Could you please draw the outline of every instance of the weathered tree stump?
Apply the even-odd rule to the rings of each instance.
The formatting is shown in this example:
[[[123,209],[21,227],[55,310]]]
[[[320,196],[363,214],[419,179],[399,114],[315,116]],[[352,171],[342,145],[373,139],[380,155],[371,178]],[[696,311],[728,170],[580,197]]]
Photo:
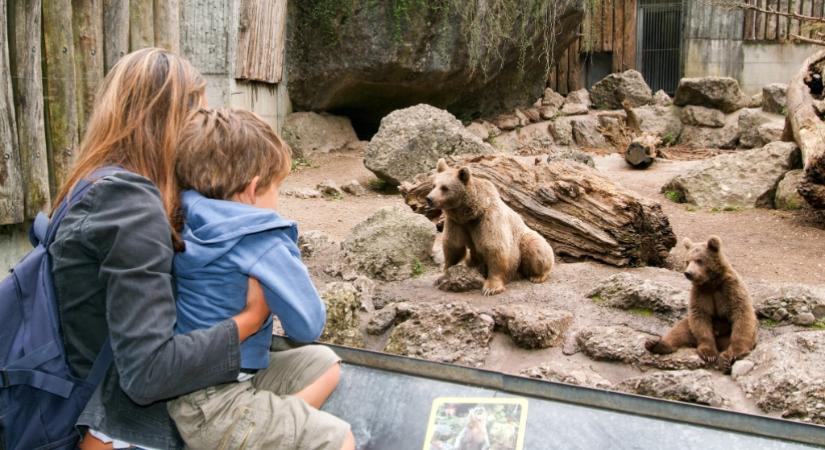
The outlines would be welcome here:
[[[590,258],[617,266],[661,265],[676,242],[676,238],[659,204],[619,187],[584,165],[561,161],[547,162],[546,157],[520,157],[508,155],[485,155],[481,156],[447,159],[451,166],[465,166],[470,168],[474,176],[491,181],[498,189],[503,201],[523,217],[526,223],[549,241],[556,253],[577,258]],[[436,221],[441,215],[441,211],[427,207],[426,196],[433,188],[432,173],[418,175],[408,182],[402,183],[400,190],[406,202],[414,211]]]
[[[657,136],[650,134],[644,134],[633,139],[626,149],[624,157],[626,162],[633,167],[637,169],[643,169],[648,167],[655,161],[657,154],[656,146],[660,140]]]
[[[825,50],[821,50],[807,59],[802,65],[800,71],[792,80],[788,87],[787,98],[788,119],[790,123],[794,139],[801,150],[805,173],[804,179],[798,188],[799,194],[813,207],[819,209],[825,209],[825,124],[822,119],[822,114],[818,113],[817,105],[823,98],[822,85],[816,86],[812,81],[820,80],[825,68]]]

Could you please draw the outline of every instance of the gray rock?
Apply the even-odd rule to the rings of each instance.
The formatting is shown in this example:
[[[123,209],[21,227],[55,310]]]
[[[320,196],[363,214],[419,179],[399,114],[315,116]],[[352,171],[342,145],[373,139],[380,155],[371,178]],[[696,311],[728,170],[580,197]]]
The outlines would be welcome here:
[[[784,127],[784,117],[778,115],[767,113],[759,109],[752,108],[742,109],[739,118],[739,127],[741,131],[740,140],[740,146],[744,148],[750,148],[761,147],[770,142],[781,139],[782,131]],[[770,130],[765,129],[760,133],[759,127],[767,124],[772,124]],[[774,131],[778,128],[778,132]]]
[[[812,325],[816,320],[825,318],[825,290],[821,289],[816,290],[807,286],[797,285],[786,285],[780,287],[778,291],[762,299],[757,298],[755,308],[758,316],[780,322],[789,322],[805,326]]]
[[[481,289],[484,282],[484,278],[479,271],[462,264],[449,267],[445,272],[436,282],[437,288],[444,291],[457,292],[467,292]]]
[[[382,120],[378,133],[371,139],[364,157],[364,165],[380,178],[395,185],[420,173],[428,172],[434,168],[439,158],[451,155],[495,153],[494,149],[468,130],[449,112],[427,105],[422,104],[395,111]]]
[[[565,101],[565,97],[550,88],[545,88],[541,103],[542,106],[549,106],[557,109],[561,108]]]
[[[805,312],[797,315],[794,319],[794,324],[802,326],[811,326],[816,322],[816,318],[813,313],[809,312]]]
[[[488,354],[495,324],[493,318],[479,311],[466,303],[431,304],[396,305],[396,310],[404,311],[393,320],[399,322],[392,330],[384,350],[390,353],[436,361],[480,367]]]
[[[533,305],[514,305],[501,305],[494,308],[495,318],[496,323],[504,329],[518,346],[529,349],[547,348],[558,344],[573,320],[573,316],[570,312],[551,308],[537,307]]]
[[[772,207],[776,186],[785,173],[799,165],[799,151],[794,143],[776,142],[767,145],[763,148],[721,155],[705,160],[687,172],[673,178],[662,188],[662,192],[675,192],[677,197],[688,203],[705,208],[737,208]]]
[[[598,148],[606,148],[611,146],[602,134],[600,130],[600,123],[596,116],[589,115],[587,116],[575,117],[571,122],[572,132],[573,138],[576,144],[581,147]]]
[[[302,199],[315,198],[319,198],[322,196],[321,192],[315,189],[307,188],[298,188],[296,189],[289,189],[284,191],[283,194],[284,196],[297,198]]]
[[[646,350],[644,345],[647,340],[654,338],[651,334],[637,331],[625,326],[597,326],[580,331],[576,336],[576,340],[582,352],[594,360],[617,361],[638,366],[649,366],[667,370],[694,369],[706,366],[694,349],[683,348],[669,355],[659,355],[650,353]]]
[[[740,134],[739,121],[739,111],[725,116],[724,125],[720,128],[701,127],[690,125],[685,125],[682,130],[679,141],[683,144],[693,148],[716,148],[731,149],[736,147],[738,143]]]
[[[596,108],[603,109],[620,109],[624,100],[628,101],[631,107],[637,107],[649,104],[653,101],[652,91],[645,81],[641,73],[634,70],[628,70],[620,73],[612,73],[595,84],[590,91],[590,97],[593,104]]]
[[[753,369],[755,365],[753,361],[748,360],[739,360],[735,361],[732,367],[731,372],[731,378],[735,381],[739,378],[749,373]]]
[[[488,140],[491,137],[490,132],[490,128],[481,122],[473,122],[466,126],[466,130],[474,134],[484,141]],[[490,126],[495,127],[495,125],[489,124]]]
[[[351,283],[341,282],[334,282],[326,285],[320,294],[326,306],[326,325],[320,339],[322,342],[359,348],[363,348],[364,344],[363,336],[360,330],[360,322],[359,311],[361,307],[361,294]]]
[[[825,331],[803,331],[783,334],[769,341],[759,343],[746,360],[754,363],[753,369],[735,380],[748,396],[754,398],[758,407],[767,413],[780,412],[783,417],[821,424],[825,424],[825,361],[822,357],[825,352]]]
[[[530,123],[535,123],[541,121],[540,109],[537,107],[529,107],[531,108],[526,108],[522,110],[516,110],[521,112],[525,116],[526,116]]]
[[[660,106],[669,106],[673,104],[672,98],[663,90],[659,89],[653,96],[653,104]]]
[[[679,317],[686,312],[689,297],[689,293],[666,284],[638,277],[629,273],[623,272],[611,276],[601,281],[587,296],[600,304],[625,310],[632,309],[653,312],[671,318]]]
[[[370,217],[354,227],[342,245],[342,253],[338,271],[344,273],[350,270],[384,281],[393,281],[411,278],[415,269],[430,261],[430,254],[435,238],[435,226],[423,216],[401,207],[383,207]]]
[[[351,180],[345,184],[341,187],[342,191],[354,196],[361,196],[366,194],[366,189],[356,180]]]
[[[640,127],[643,132],[650,133],[660,137],[666,143],[675,143],[678,139],[682,131],[683,126],[680,116],[680,108],[673,106],[661,106],[652,105],[635,108],[634,111],[641,122]]]
[[[502,114],[492,119],[492,123],[501,130],[506,131],[514,130],[520,126],[520,122],[519,117],[514,114]]]
[[[372,315],[366,327],[367,333],[371,335],[381,335],[396,323],[396,319],[403,320],[403,308],[400,314],[397,305],[393,304],[377,311]]]
[[[590,111],[587,105],[580,103],[566,103],[561,110],[561,114],[566,116],[583,115],[587,114]]]
[[[595,163],[591,154],[567,147],[557,147],[553,146],[550,150],[546,159],[547,162],[560,161],[558,160],[574,161],[588,166],[595,169]]]
[[[581,89],[569,93],[565,99],[561,109],[562,114],[567,115],[576,115],[587,114],[588,111],[591,105],[590,95],[586,89]]]
[[[706,370],[676,370],[664,372],[652,373],[624,380],[616,385],[616,389],[625,392],[671,400],[695,403],[719,407],[726,401],[716,390],[712,382],[711,373]]]
[[[602,389],[613,389],[612,383],[600,375],[591,370],[585,369],[581,369],[567,370],[558,368],[548,364],[545,364],[540,366],[524,369],[519,374],[531,378],[574,385],[592,387]]]
[[[359,140],[352,126],[349,118],[311,112],[296,112],[286,116],[281,134],[292,150],[294,156],[308,158],[315,154],[324,153],[346,147],[350,143]]]
[[[510,153],[516,152],[521,153],[544,152],[541,150],[551,146],[554,142],[550,129],[552,122],[548,121],[542,121],[540,122],[531,124],[509,132],[504,133],[492,139],[491,144],[500,151]]]
[[[554,120],[557,116],[561,114],[560,110],[561,109],[553,106],[542,106],[540,109],[540,115],[542,119],[549,120]]]
[[[338,186],[336,182],[330,179],[325,179],[316,186],[316,189],[325,197],[329,197],[338,198],[342,197],[343,193],[342,189]]]
[[[731,113],[743,107],[748,102],[735,79],[727,77],[699,77],[697,78],[681,78],[674,99],[674,104],[679,106],[694,105],[718,109],[726,113]]]
[[[325,232],[318,230],[309,230],[300,234],[298,240],[298,246],[302,257],[311,257],[327,249],[335,246],[336,244],[330,235]]]
[[[576,117],[564,116],[565,117],[560,117],[553,121],[550,130],[556,143],[560,145],[567,146],[574,145],[572,121],[577,119]]]
[[[776,192],[774,199],[774,204],[777,209],[790,210],[805,209],[810,207],[806,200],[798,193],[797,189],[804,179],[804,171],[800,169],[788,171],[779,183]]]
[[[762,107],[766,112],[780,114],[785,114],[787,101],[786,97],[788,84],[780,83],[772,83],[763,87],[762,92]]]
[[[681,119],[684,124],[701,127],[722,128],[725,124],[725,114],[721,111],[700,106],[690,105],[684,107],[681,112]]]
[[[762,94],[761,92],[753,95],[747,98],[747,103],[744,107],[751,108],[760,108],[762,105]]]

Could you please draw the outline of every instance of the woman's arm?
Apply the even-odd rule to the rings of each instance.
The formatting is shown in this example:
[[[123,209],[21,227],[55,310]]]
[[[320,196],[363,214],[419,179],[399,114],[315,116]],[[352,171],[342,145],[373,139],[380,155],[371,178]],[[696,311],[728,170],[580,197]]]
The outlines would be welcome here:
[[[99,181],[82,201],[91,201],[89,213],[84,220],[82,232],[86,247],[96,252],[100,263],[99,278],[106,291],[106,317],[116,367],[120,376],[121,389],[138,404],[146,404],[184,394],[205,387],[234,380],[239,370],[239,342],[254,324],[255,309],[242,312],[238,317],[224,321],[210,328],[176,336],[173,331],[176,319],[174,288],[171,273],[173,253],[168,222],[156,188],[145,178],[132,174],[119,174]]]

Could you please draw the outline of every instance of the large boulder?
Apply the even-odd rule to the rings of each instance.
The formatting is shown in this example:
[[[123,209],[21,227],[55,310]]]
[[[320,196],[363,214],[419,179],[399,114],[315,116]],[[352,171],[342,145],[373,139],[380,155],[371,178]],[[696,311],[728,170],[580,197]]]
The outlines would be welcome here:
[[[528,368],[520,371],[521,375],[531,378],[574,385],[585,386],[603,389],[612,389],[612,383],[597,373],[588,368],[581,368],[569,370],[563,369],[553,364],[546,364],[535,367]]]
[[[611,146],[601,132],[601,128],[599,118],[593,115],[586,115],[584,116],[576,116],[570,121],[572,135],[573,139],[578,146],[589,148],[606,148]]]
[[[636,108],[633,110],[640,120],[640,127],[643,132],[649,133],[660,137],[665,144],[672,144],[676,142],[681,134],[683,127],[680,116],[680,107],[670,106],[649,105]]]
[[[722,127],[713,127],[690,125],[685,125],[680,136],[679,142],[693,148],[714,148],[731,149],[737,146],[741,132],[739,126],[739,119],[740,111],[724,116]]]
[[[825,425],[825,360],[822,356],[825,352],[825,331],[805,331],[804,332],[786,333],[770,341],[760,342],[754,350],[745,360],[753,363],[752,368],[738,375],[736,381],[749,397],[754,398],[758,407],[769,413],[779,412],[784,417]]]
[[[787,172],[800,166],[799,150],[794,143],[782,142],[774,142],[762,148],[721,155],[705,160],[687,172],[673,178],[662,188],[662,192],[683,202],[706,208],[730,209],[760,207],[773,207],[774,194],[778,183]]]
[[[805,209],[811,207],[806,201],[798,192],[798,188],[804,180],[804,170],[798,169],[787,172],[778,185],[774,199],[774,204],[777,209],[790,210]]]
[[[756,312],[759,317],[772,320],[777,323],[788,322],[805,326],[813,325],[817,321],[825,319],[825,289],[815,289],[810,287],[798,285],[781,286],[778,291],[759,301],[756,305]]]
[[[348,144],[359,140],[348,118],[312,112],[296,112],[286,116],[282,131],[283,138],[289,145],[295,157],[310,157],[315,154],[327,152],[343,148]]]
[[[754,108],[742,109],[739,118],[739,127],[741,131],[739,143],[742,148],[752,148],[761,147],[773,141],[778,141],[781,137],[785,120],[783,116],[765,112],[760,109]]]
[[[561,111],[562,115],[576,115],[587,114],[591,105],[590,93],[585,89],[579,89],[568,94],[562,106]]]
[[[507,8],[508,14],[476,14],[476,5],[464,2],[423,2],[419,3],[366,0],[288,2],[286,65],[290,99],[297,109],[333,111],[350,116],[358,130],[376,129],[381,118],[396,109],[421,103],[429,103],[449,110],[460,116],[483,117],[531,103],[540,95],[546,84],[547,62],[543,56],[546,43],[550,45],[550,62],[556,61],[577,35],[584,12],[584,2],[580,0],[562,0],[550,3],[539,3],[539,10],[526,10],[538,2],[526,2],[522,5],[498,1],[486,3],[492,12],[497,7]],[[547,43],[544,38],[554,34],[556,38]]]
[[[422,104],[392,112],[381,121],[381,126],[378,132],[371,140],[364,155],[364,165],[380,178],[395,185],[416,175],[434,169],[439,158],[452,155],[494,153],[495,149],[468,130],[451,113],[428,105]]]
[[[695,349],[683,348],[674,353],[665,355],[652,354],[645,349],[645,342],[655,336],[624,326],[592,326],[579,332],[576,336],[576,342],[583,353],[594,360],[617,361],[638,366],[649,366],[665,370],[698,369],[706,365],[698,355]]]
[[[394,206],[381,209],[364,221],[355,226],[342,244],[342,253],[335,272],[342,275],[347,279],[354,278],[355,274],[360,273],[369,277],[385,281],[396,281],[410,278],[425,265],[431,261],[431,254],[436,232],[435,225],[424,217],[405,208]]]
[[[488,354],[495,324],[494,319],[489,315],[479,311],[466,303],[455,303],[441,304],[398,304],[390,307],[397,311],[393,322],[398,324],[392,329],[384,351],[390,353],[436,361],[480,367]]]
[[[649,104],[653,101],[653,95],[651,89],[645,81],[641,73],[635,70],[628,70],[620,73],[613,73],[596,83],[590,90],[590,97],[594,107],[601,109],[620,109],[624,100],[629,102],[630,107],[637,107]]]
[[[616,389],[621,391],[665,399],[702,404],[718,407],[722,405],[725,399],[718,393],[712,382],[711,373],[706,370],[677,370],[647,374],[627,379],[616,385]]]
[[[720,128],[725,125],[725,115],[722,111],[715,109],[692,105],[688,105],[683,108],[681,112],[681,119],[684,124],[700,127]]]
[[[786,115],[786,109],[787,101],[786,97],[788,85],[787,84],[781,83],[772,83],[763,87],[762,94],[762,107],[766,112]]]
[[[521,347],[531,349],[552,347],[558,343],[573,321],[573,315],[568,311],[530,305],[514,304],[497,306],[494,310],[496,323],[509,334],[515,343]]]
[[[689,293],[663,283],[641,278],[635,275],[623,272],[611,276],[599,282],[597,286],[586,295],[599,304],[621,309],[655,313],[670,318],[675,318],[683,315],[687,308]]]
[[[715,77],[684,78],[680,80],[674,98],[674,104],[680,106],[695,105],[718,109],[728,113],[734,112],[747,104],[747,98],[741,90],[738,83],[735,79],[727,77]]]
[[[455,292],[461,292],[476,291],[481,289],[484,282],[484,278],[480,272],[475,268],[469,267],[463,264],[458,264],[448,268],[445,272],[436,282],[436,287],[442,291]]]
[[[353,284],[344,282],[334,282],[326,285],[320,295],[326,306],[326,325],[320,340],[327,343],[362,348],[364,344],[363,336],[360,330],[360,324],[359,311],[362,306],[362,294]]]

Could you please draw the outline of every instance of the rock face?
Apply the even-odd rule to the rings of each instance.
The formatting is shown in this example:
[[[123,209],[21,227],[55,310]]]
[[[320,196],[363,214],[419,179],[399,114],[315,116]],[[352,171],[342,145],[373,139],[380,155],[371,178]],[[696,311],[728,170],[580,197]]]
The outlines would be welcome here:
[[[763,87],[762,94],[762,107],[765,112],[779,114],[785,114],[785,112],[787,101],[786,96],[788,85],[783,83],[772,83]]]
[[[743,109],[739,117],[739,127],[741,131],[740,140],[740,146],[744,148],[750,148],[761,147],[769,143],[780,139],[784,125],[784,117],[774,114],[767,113],[759,109]],[[769,128],[765,128],[766,125],[773,125]]]
[[[718,110],[700,106],[690,105],[683,108],[681,112],[681,119],[684,124],[701,127],[722,128],[725,124],[725,114]]]
[[[770,319],[776,322],[787,322],[807,326],[811,325],[816,321],[825,318],[825,292],[813,290],[804,286],[791,285],[783,287],[775,294],[758,303],[756,307],[757,315],[763,318]]]
[[[598,118],[594,116],[589,115],[575,118],[571,123],[573,138],[577,145],[582,147],[597,148],[605,148],[610,147],[610,145],[600,131],[600,124]]]
[[[311,112],[298,112],[287,115],[282,130],[282,136],[293,151],[293,156],[308,158],[315,154],[324,153],[342,148],[351,142],[359,140],[348,118]]]
[[[386,352],[441,362],[454,363],[478,367],[482,365],[489,351],[489,345],[492,338],[495,324],[492,317],[479,311],[465,303],[452,303],[448,304],[438,304],[394,305],[399,312],[395,319],[399,323],[392,330],[384,350]]]
[[[645,81],[641,73],[634,70],[628,70],[624,72],[611,74],[598,82],[591,88],[590,93],[591,100],[594,106],[600,109],[621,109],[623,100],[628,100],[630,107],[637,107],[649,104],[653,101],[652,91]]]
[[[520,372],[521,375],[532,378],[575,385],[592,387],[603,389],[611,389],[613,384],[598,374],[588,369],[570,370],[565,370],[554,367],[550,365],[541,365],[541,366],[525,369]]]
[[[680,290],[666,284],[644,279],[628,273],[620,273],[602,280],[587,296],[600,304],[621,309],[647,311],[673,318],[683,315],[687,308],[689,295],[687,291]]]
[[[724,116],[724,123],[721,128],[717,127],[712,128],[703,126],[684,125],[679,141],[683,144],[695,148],[716,148],[731,149],[736,147],[738,143],[740,134],[739,121],[739,112]]]
[[[671,192],[684,202],[705,208],[735,208],[772,207],[776,186],[785,173],[800,166],[798,147],[793,143],[775,142],[758,149],[717,156],[706,160],[686,173],[673,178],[662,188],[662,192]]]
[[[335,245],[334,241],[329,234],[319,230],[309,230],[299,235],[298,244],[302,257],[310,257],[322,251]]]
[[[496,323],[508,333],[516,344],[524,348],[533,349],[550,347],[558,344],[564,334],[572,322],[573,316],[570,312],[547,308],[538,308],[532,305],[502,305],[494,309]]]
[[[672,105],[673,101],[671,97],[663,90],[659,89],[653,96],[653,101],[655,105],[662,106],[668,106]]]
[[[547,162],[562,160],[574,161],[588,166],[595,169],[595,163],[591,154],[566,147],[553,147],[546,158]]]
[[[777,186],[774,202],[776,209],[793,210],[809,208],[808,204],[798,192],[797,189],[804,179],[804,171],[801,169],[788,171]]]
[[[430,171],[435,167],[439,158],[450,155],[495,153],[494,149],[483,141],[476,135],[470,132],[449,112],[427,105],[422,104],[393,112],[381,120],[381,126],[378,132],[369,143],[364,158],[364,165],[380,178],[392,184],[397,185],[417,174]]]
[[[364,344],[363,336],[359,328],[360,324],[358,312],[361,307],[361,293],[350,283],[334,282],[328,284],[320,294],[326,306],[327,312],[327,320],[325,328],[320,340],[327,343],[362,348]]]
[[[736,381],[745,392],[756,400],[757,406],[766,412],[781,412],[783,417],[821,424],[825,424],[825,361],[822,357],[825,352],[825,331],[806,331],[794,333],[786,333],[770,341],[760,342],[753,352],[744,360],[754,362],[754,368],[738,377]]]
[[[730,113],[741,108],[747,103],[747,99],[735,79],[727,77],[700,77],[696,78],[682,78],[677,88],[674,99],[674,104],[679,106],[694,105],[717,109]]]
[[[511,16],[494,15],[473,20],[476,16],[461,5],[445,7],[435,3],[417,4],[355,0],[343,2],[290,2],[288,6],[286,64],[290,98],[296,109],[338,111],[352,118],[357,129],[368,128],[376,129],[380,118],[395,109],[420,103],[429,103],[461,115],[487,116],[533,102],[545,87],[547,73],[545,60],[537,53],[528,53],[524,66],[518,63],[523,56],[519,42],[529,39],[520,33],[522,22],[506,23]],[[556,61],[567,46],[574,40],[584,13],[582,0],[562,0],[553,4],[553,22],[544,25],[558,34],[550,61]],[[484,52],[483,43],[472,37],[472,31],[489,29],[518,39],[507,39],[493,52]],[[536,32],[535,40],[527,45],[529,49],[537,49],[544,37]],[[528,28],[536,26],[531,16]]]
[[[672,400],[703,404],[717,407],[723,404],[724,398],[716,392],[712,383],[711,373],[706,370],[676,370],[666,372],[652,373],[624,380],[616,386],[617,389],[626,392]]]
[[[634,111],[641,122],[640,127],[643,132],[650,133],[660,137],[665,144],[672,144],[676,142],[681,134],[683,126],[680,116],[680,108],[672,106],[664,106],[652,105],[635,108]]]
[[[383,208],[367,219],[354,227],[342,245],[341,267],[339,271],[344,273],[350,270],[384,281],[392,281],[410,278],[416,268],[428,263],[435,238],[435,226],[423,216],[397,206]]]
[[[443,276],[438,279],[436,285],[438,289],[451,292],[467,292],[481,289],[484,282],[484,277],[475,269],[462,264],[458,264],[448,268]]]
[[[564,102],[561,109],[561,113],[564,115],[578,115],[587,114],[588,111],[591,105],[590,93],[585,89],[581,89],[569,93]]]
[[[695,349],[681,349],[674,353],[666,355],[657,355],[649,353],[643,343],[654,336],[623,326],[598,326],[580,331],[575,337],[579,347],[586,355],[595,360],[618,361],[639,366],[650,366],[666,370],[693,369],[702,368],[705,364],[698,355]]]

